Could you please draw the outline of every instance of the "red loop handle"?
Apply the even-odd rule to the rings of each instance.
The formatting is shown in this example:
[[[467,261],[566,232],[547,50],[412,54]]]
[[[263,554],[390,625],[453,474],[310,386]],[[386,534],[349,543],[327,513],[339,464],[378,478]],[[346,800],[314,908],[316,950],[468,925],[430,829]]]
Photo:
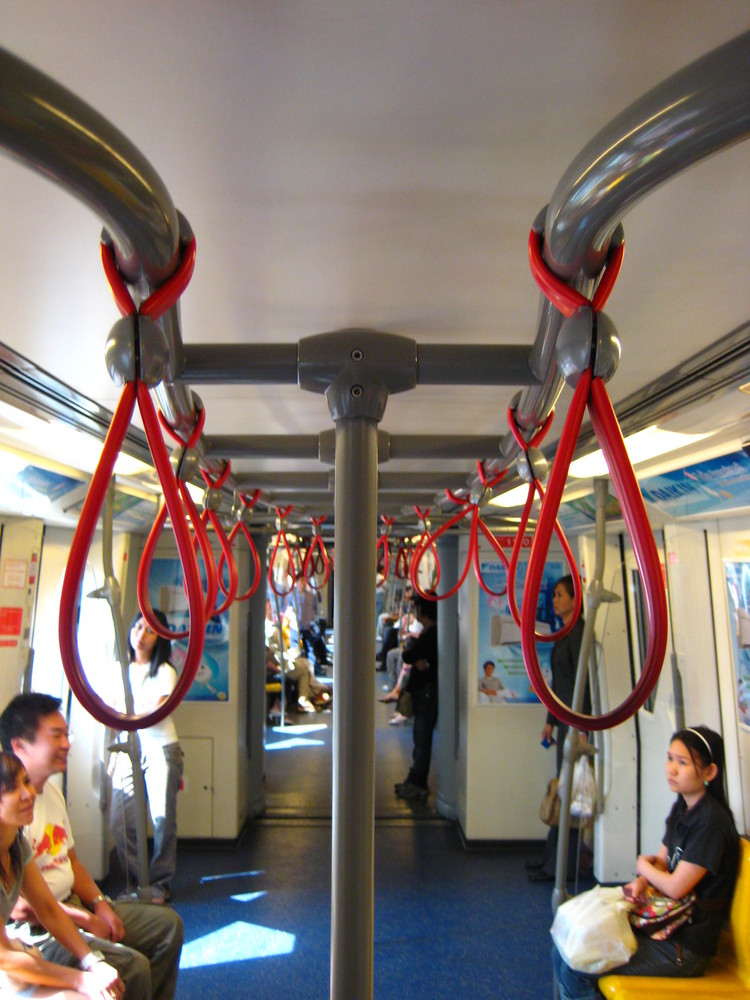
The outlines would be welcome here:
[[[660,562],[641,494],[624,443],[623,438],[603,382],[587,371],[581,377],[575,391],[540,513],[528,567],[521,620],[521,636],[524,658],[531,683],[544,705],[563,723],[581,730],[601,730],[615,726],[633,715],[645,702],[657,682],[666,651],[667,637],[667,608]],[[534,620],[546,555],[584,412],[587,404],[593,428],[608,465],[610,475],[632,543],[643,586],[648,625],[647,649],[642,673],[634,688],[618,707],[600,716],[590,716],[570,710],[549,688],[541,671],[534,642]]]
[[[314,536],[308,548],[305,558],[303,569],[304,576],[311,588],[316,591],[322,590],[328,582],[330,573],[330,564],[327,552],[320,531],[320,527],[325,520],[325,516],[311,519],[314,530]],[[321,582],[317,582],[316,577],[322,574],[323,578]]]
[[[398,546],[395,563],[394,573],[396,578],[400,580],[404,580],[408,578],[409,574],[410,558],[410,554],[405,543],[402,541]]]
[[[226,564],[229,571],[229,586],[225,589],[223,582],[223,571],[221,575],[221,581],[219,568],[216,569],[217,580],[226,599],[220,606],[215,608],[211,605],[210,616],[223,614],[231,605],[236,597],[238,585],[238,572],[231,545],[217,512],[211,509],[205,508],[201,514],[201,521],[205,526],[206,520],[210,521],[218,539],[221,551],[220,560],[220,565]],[[227,461],[221,474],[214,481],[205,470],[201,469],[201,474],[209,490],[220,490],[226,482],[231,472],[231,462]]]
[[[297,579],[294,561],[294,556],[285,532],[283,525],[284,518],[293,510],[293,504],[282,510],[276,507],[276,513],[280,523],[280,527],[276,537],[269,562],[268,579],[270,587],[276,596],[281,598],[289,595],[294,588]],[[274,577],[274,570],[281,541],[287,554],[288,575],[291,580],[290,587],[278,589]]]
[[[195,447],[201,435],[206,420],[205,407],[197,411],[196,422],[186,442],[182,439],[168,422],[161,411],[158,411],[158,417],[162,427],[173,440],[187,449]]]
[[[544,422],[534,433],[527,443],[516,421],[515,410],[510,405],[507,410],[507,418],[511,432],[521,450],[527,452],[530,448],[538,446],[546,435],[551,425],[554,418],[554,410],[551,411]]]
[[[508,469],[507,467],[489,481],[487,477],[484,462],[480,460],[477,464],[478,475],[485,489],[492,489],[504,478],[507,473]]]
[[[241,518],[235,524],[228,537],[228,543],[231,548],[238,532],[242,531],[248,547],[253,568],[250,586],[246,592],[241,595],[235,596],[235,601],[242,603],[249,599],[256,591],[259,585],[262,574],[260,557],[253,538]],[[224,551],[222,548],[217,569],[218,584],[223,593],[228,596],[229,590],[224,586],[223,577],[223,566],[226,561]],[[247,510],[252,510],[260,496],[260,489],[256,489],[250,499],[243,493],[238,494],[240,501]]]
[[[376,584],[376,589],[383,587],[387,579],[390,567],[390,551],[389,538],[387,533],[382,533],[378,539],[376,547],[376,573],[380,578]]]
[[[509,562],[496,537],[480,517],[478,507],[475,510],[475,524],[473,528],[470,543],[472,551],[472,559],[476,578],[480,586],[489,596],[496,597],[504,596],[508,588],[508,579],[506,574],[506,585],[499,591],[493,591],[485,582],[479,561],[478,530],[481,530],[485,537],[504,566],[507,574]]]
[[[430,550],[432,554],[434,562],[434,573],[431,591],[436,593],[441,576],[441,569],[439,555],[436,547],[433,542],[427,523],[430,512],[430,508],[426,508],[423,512],[418,505],[414,505],[414,509],[418,517],[422,523],[422,531],[417,546],[421,545],[425,538],[429,539],[426,545],[426,550]],[[412,551],[412,560],[414,554]]]
[[[540,502],[544,501],[545,493],[542,484],[536,480],[529,486],[529,490],[513,545],[508,571],[508,599],[509,609],[516,624],[520,626],[521,617],[516,600],[516,587],[515,583],[517,568],[535,492],[539,494]],[[582,591],[579,571],[572,551],[559,521],[555,519],[554,531],[562,548],[573,580],[574,592],[574,607],[569,621],[558,630],[550,633],[540,633],[535,631],[535,640],[541,642],[555,642],[565,637],[573,630],[580,614],[582,602]]]
[[[229,586],[225,590],[221,579],[221,590],[225,597],[224,602],[210,612],[209,616],[220,615],[227,611],[236,598],[238,586],[238,571],[231,545],[217,512],[212,510],[204,510],[201,514],[201,520],[204,524],[206,515],[214,529],[221,548],[220,563],[226,562],[229,572]],[[217,583],[219,585],[219,570],[217,565],[216,571]]]
[[[165,502],[162,506],[146,541],[139,566],[137,580],[137,595],[142,615],[151,629],[164,638],[186,638],[190,630],[172,630],[164,627],[154,614],[149,593],[149,580],[152,563],[159,539],[167,518],[167,507]],[[186,512],[195,532],[192,541],[194,550],[199,545],[206,570],[206,588],[204,606],[204,611],[206,618],[210,617],[217,595],[217,572],[213,552],[207,533],[204,520],[197,510],[185,483],[179,481],[178,489],[184,509],[182,513],[183,519]]]
[[[383,525],[376,547],[376,574],[382,578],[376,582],[376,590],[384,586],[388,577],[390,566],[390,550],[389,533],[395,519],[381,514],[381,520]]]
[[[590,306],[595,312],[603,308],[613,288],[621,267],[624,251],[624,242],[613,248],[607,261],[593,298],[590,300],[566,283],[548,267],[543,257],[544,234],[532,229],[529,235],[528,244],[530,266],[533,276],[543,293],[557,309],[567,317],[574,315],[581,308]]]
[[[231,472],[231,461],[226,461],[225,466],[221,474],[213,481],[207,471],[201,469],[201,474],[206,484],[209,489],[221,489],[225,484]]]
[[[204,644],[205,622],[202,588],[192,543],[184,518],[174,478],[147,387],[139,381],[126,383],[106,438],[101,458],[92,478],[70,551],[60,600],[59,638],[62,662],[71,690],[87,711],[102,724],[120,730],[132,730],[153,725],[172,713],[191,685],[199,667]],[[85,675],[80,659],[77,634],[78,606],[88,553],[117,457],[137,400],[150,448],[164,490],[166,503],[171,516],[186,584],[191,627],[190,637],[184,665],[175,687],[165,702],[152,712],[131,716],[112,709],[92,689]]]
[[[119,310],[123,316],[133,315],[137,312],[152,319],[157,319],[173,306],[186,288],[193,274],[196,256],[196,241],[193,236],[182,248],[182,256],[177,268],[169,278],[157,289],[150,294],[137,308],[117,265],[113,246],[107,242],[101,241],[101,255],[104,271]]]
[[[410,568],[410,579],[414,590],[422,596],[432,600],[444,600],[454,595],[460,588],[467,576],[469,567],[473,566],[478,585],[489,595],[495,597],[503,596],[506,592],[507,586],[498,592],[493,591],[484,580],[479,559],[479,550],[478,535],[480,530],[507,570],[509,566],[508,559],[494,534],[479,515],[479,505],[467,499],[458,497],[446,488],[446,493],[453,502],[461,504],[463,508],[432,535],[426,534],[417,545]],[[444,532],[467,516],[471,516],[468,553],[464,569],[456,585],[447,592],[439,595],[427,594],[420,586],[418,576],[421,560],[429,547],[434,547],[434,543]],[[500,477],[505,474],[505,469]]]
[[[438,539],[444,533],[472,512],[472,507],[464,504],[462,508],[447,521],[431,536],[425,535],[415,548],[410,568],[410,581],[415,592],[428,599],[435,600],[445,600],[457,593],[466,578],[471,562],[470,556],[467,560],[462,573],[456,584],[447,593],[438,595],[437,599],[434,594],[427,594],[421,587],[419,581],[419,565],[426,549]]]
[[[244,522],[238,520],[232,528],[228,537],[228,541],[231,547],[238,532],[242,531],[247,543],[253,568],[252,571],[251,584],[246,592],[235,597],[235,601],[240,603],[249,599],[257,590],[262,575],[260,557],[253,539]],[[224,587],[223,576],[223,564],[226,560],[222,549],[217,569],[219,586],[223,593],[228,597],[228,590]]]
[[[529,490],[517,531],[515,537],[508,569],[508,599],[509,609],[515,622],[520,626],[521,619],[516,599],[516,573],[535,493],[539,494],[540,502],[544,500],[544,488],[536,478],[529,486]],[[543,642],[553,642],[562,639],[572,631],[579,617],[582,601],[580,577],[574,556],[559,521],[556,518],[554,531],[563,550],[574,584],[574,606],[572,615],[568,622],[554,633],[539,633],[535,631],[535,640]],[[523,437],[516,421],[515,410],[508,406],[507,418],[512,433],[520,449],[526,454],[530,448],[539,446],[553,422],[554,410],[552,410],[542,425],[535,431],[527,443]]]

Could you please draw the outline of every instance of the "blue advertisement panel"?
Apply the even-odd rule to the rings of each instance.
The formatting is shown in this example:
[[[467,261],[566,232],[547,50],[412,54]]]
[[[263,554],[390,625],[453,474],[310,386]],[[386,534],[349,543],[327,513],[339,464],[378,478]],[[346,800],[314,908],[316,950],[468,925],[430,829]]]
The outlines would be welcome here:
[[[750,563],[725,561],[724,564],[730,619],[733,655],[735,668],[737,708],[739,722],[746,727],[750,727]]]
[[[699,515],[731,510],[750,505],[750,459],[742,450],[731,454],[696,464],[683,469],[644,479],[639,483],[644,498],[672,516]]]
[[[478,619],[478,704],[508,704],[539,703],[538,698],[529,681],[522,655],[520,631],[510,612],[507,596],[492,596],[480,588]],[[552,612],[552,596],[555,584],[567,571],[561,562],[546,562],[537,608],[537,633],[549,633],[562,626]],[[489,589],[498,594],[506,588],[507,578],[505,567],[498,560],[481,563],[482,575]],[[551,643],[536,642],[540,665],[547,681],[551,683]],[[527,567],[526,562],[519,562],[516,575],[516,592],[518,606],[520,609]]]
[[[206,623],[205,645],[196,677],[185,697],[185,701],[227,701],[229,688],[229,611],[219,615],[214,615]],[[149,579],[149,596],[153,607],[162,610],[167,617],[170,629],[177,633],[189,627],[188,607],[183,585],[182,567],[178,558],[154,558]],[[184,664],[188,643],[187,638],[172,639],[172,655],[171,660],[179,675]],[[201,562],[201,577],[205,589],[205,570]]]

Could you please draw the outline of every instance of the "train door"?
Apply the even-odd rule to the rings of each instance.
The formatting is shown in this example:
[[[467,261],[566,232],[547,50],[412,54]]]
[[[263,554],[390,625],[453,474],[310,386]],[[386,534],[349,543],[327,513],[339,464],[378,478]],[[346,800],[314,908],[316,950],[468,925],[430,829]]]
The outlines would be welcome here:
[[[45,530],[33,639],[34,657],[31,685],[33,689],[63,698],[62,710],[69,718],[69,727],[73,737],[65,782],[66,798],[78,849],[92,875],[99,879],[107,874],[109,838],[105,812],[107,795],[104,765],[108,731],[91,717],[71,695],[62,667],[57,628],[61,588],[73,535],[71,529],[48,526]],[[111,690],[111,678],[106,676],[114,667],[114,631],[107,601],[93,597],[93,592],[103,584],[100,535],[96,535],[85,571],[79,623],[79,641],[82,661],[92,686],[100,692]],[[114,542],[119,550],[126,536],[119,535]]]
[[[750,535],[746,518],[721,520],[707,526],[705,536],[711,586],[710,591],[714,616],[721,715],[727,762],[727,785],[730,805],[739,829],[750,830],[750,637],[747,626],[750,615]]]
[[[686,725],[704,724],[722,733],[722,726],[713,608],[705,531],[695,524],[675,523],[654,532],[661,557],[669,609],[669,638],[666,659],[657,687],[638,714],[640,833],[639,850],[652,851],[659,840],[673,798],[664,778],[665,754],[672,733]],[[626,540],[624,561],[627,592],[630,641],[636,677],[640,675],[646,638],[646,617],[639,575],[630,546]]]

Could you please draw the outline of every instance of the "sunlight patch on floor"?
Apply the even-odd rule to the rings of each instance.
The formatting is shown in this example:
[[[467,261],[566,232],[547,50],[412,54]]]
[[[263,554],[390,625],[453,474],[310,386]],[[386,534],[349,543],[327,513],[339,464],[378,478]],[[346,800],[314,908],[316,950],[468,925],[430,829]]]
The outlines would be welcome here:
[[[289,954],[294,950],[296,938],[294,934],[241,921],[237,921],[225,927],[190,942],[186,942],[182,950],[179,969],[182,970]]]
[[[230,897],[233,901],[246,903],[258,899],[266,895],[266,890],[234,895]]]

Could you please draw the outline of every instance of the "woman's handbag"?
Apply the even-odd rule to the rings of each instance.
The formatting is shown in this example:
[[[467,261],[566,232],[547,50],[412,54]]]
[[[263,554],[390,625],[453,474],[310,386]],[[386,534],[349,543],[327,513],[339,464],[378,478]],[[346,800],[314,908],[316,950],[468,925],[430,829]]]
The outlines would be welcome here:
[[[560,813],[560,799],[558,795],[558,778],[552,778],[549,783],[540,807],[540,818],[547,826],[558,826]]]
[[[398,712],[407,719],[413,717],[414,713],[412,694],[404,688],[399,695],[396,707],[397,712]]]
[[[666,940],[680,927],[691,920],[696,900],[695,893],[689,893],[677,900],[658,892],[653,886],[649,886],[638,899],[630,914],[630,924],[640,932],[651,937],[655,940]]]
[[[627,917],[631,904],[624,896],[621,886],[607,887],[598,886],[569,899],[558,907],[550,932],[554,942],[567,965],[577,971],[597,975],[628,962],[637,949],[637,941]]]

